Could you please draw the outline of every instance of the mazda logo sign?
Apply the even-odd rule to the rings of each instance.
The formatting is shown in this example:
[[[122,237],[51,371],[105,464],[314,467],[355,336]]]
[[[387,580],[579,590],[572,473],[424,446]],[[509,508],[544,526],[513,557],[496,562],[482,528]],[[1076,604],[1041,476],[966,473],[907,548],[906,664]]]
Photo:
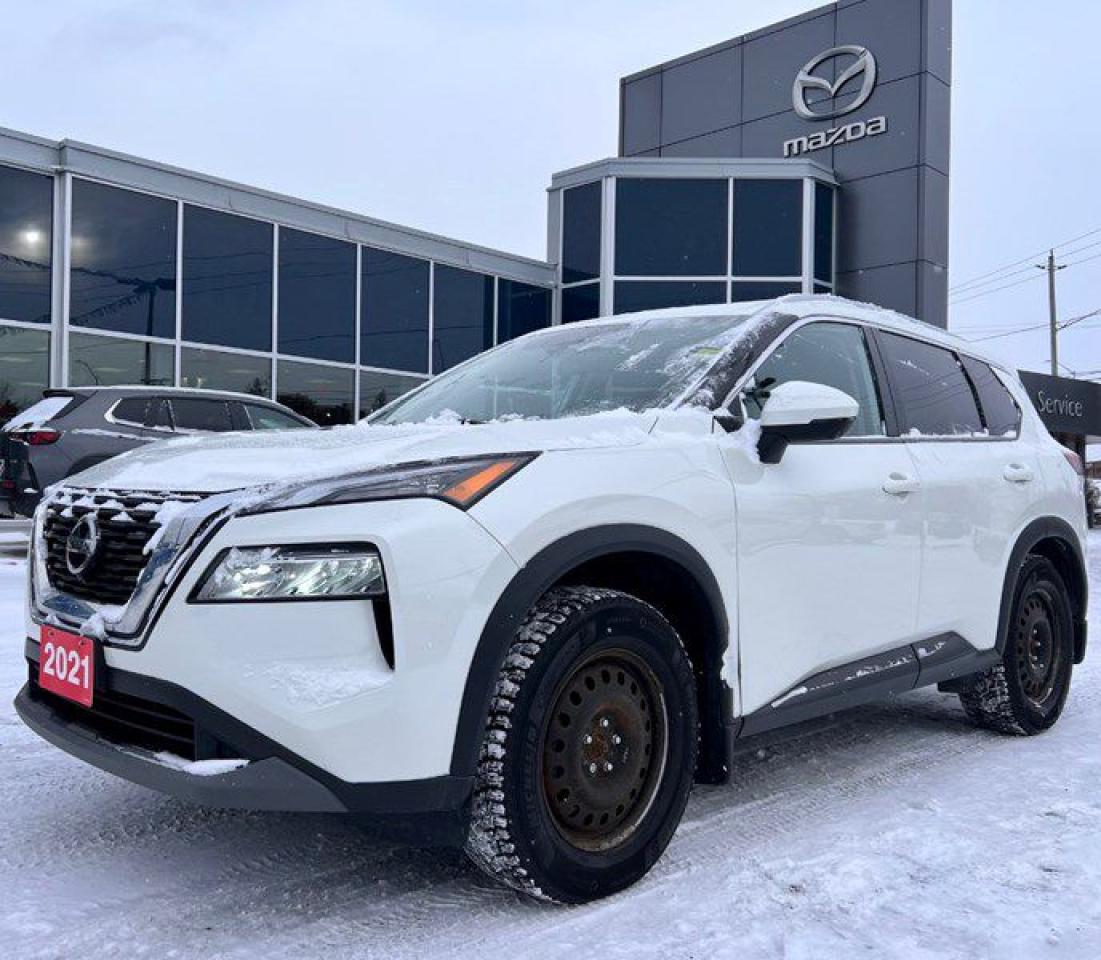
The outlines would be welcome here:
[[[81,579],[95,559],[100,543],[100,537],[97,523],[94,514],[86,514],[74,525],[65,542],[65,563],[70,573]]]
[[[877,66],[875,58],[867,48],[859,45],[842,45],[827,50],[813,58],[799,71],[793,86],[793,107],[799,116],[806,120],[827,119],[843,115],[857,110],[867,102],[873,92],[877,75]],[[828,108],[826,100],[811,105],[807,101],[807,94],[813,90],[824,90],[832,101],[844,86],[858,76],[863,77],[860,89],[853,101],[839,108]],[[815,71],[838,58],[851,58],[851,62],[841,71],[833,81],[815,75]]]

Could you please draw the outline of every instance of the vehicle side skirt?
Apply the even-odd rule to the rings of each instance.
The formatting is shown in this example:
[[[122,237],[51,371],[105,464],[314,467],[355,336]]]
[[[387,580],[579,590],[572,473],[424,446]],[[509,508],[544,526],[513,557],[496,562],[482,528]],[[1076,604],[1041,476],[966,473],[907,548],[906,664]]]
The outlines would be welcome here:
[[[997,650],[978,651],[956,633],[946,633],[915,643],[906,645],[816,674],[809,677],[763,707],[746,716],[734,734],[734,738],[743,738],[933,684],[946,684],[986,669],[998,662],[1001,655]]]

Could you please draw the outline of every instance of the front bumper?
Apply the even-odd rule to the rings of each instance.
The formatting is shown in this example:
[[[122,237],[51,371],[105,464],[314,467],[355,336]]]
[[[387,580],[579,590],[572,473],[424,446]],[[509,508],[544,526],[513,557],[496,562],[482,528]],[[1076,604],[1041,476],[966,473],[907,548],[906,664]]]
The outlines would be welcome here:
[[[420,780],[356,784],[340,780],[277,744],[184,689],[166,682],[111,669],[97,680],[97,698],[124,699],[151,735],[140,748],[101,710],[89,710],[45,692],[36,684],[37,664],[29,657],[30,677],[13,702],[21,719],[45,740],[85,762],[137,784],[204,806],[233,809],[357,814],[365,824],[394,835],[414,837],[422,842],[455,844],[463,841],[474,778],[448,775]],[[162,744],[155,737],[165,714],[186,719],[193,725],[194,747],[190,755],[202,760],[229,757],[249,760],[245,766],[212,775],[201,775],[171,766],[156,757],[157,746],[173,747],[166,734]],[[38,645],[27,642],[28,654]]]

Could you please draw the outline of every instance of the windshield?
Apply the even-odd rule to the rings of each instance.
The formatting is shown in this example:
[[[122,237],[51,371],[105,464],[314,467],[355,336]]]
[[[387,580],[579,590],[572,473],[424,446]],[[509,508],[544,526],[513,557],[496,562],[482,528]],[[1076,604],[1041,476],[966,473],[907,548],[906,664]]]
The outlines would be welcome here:
[[[636,412],[670,405],[700,378],[734,339],[746,316],[682,316],[560,327],[512,341],[434,379],[419,390],[393,403],[371,418],[371,423],[397,424],[439,419],[478,423],[504,419],[552,419],[592,414],[624,408]]]

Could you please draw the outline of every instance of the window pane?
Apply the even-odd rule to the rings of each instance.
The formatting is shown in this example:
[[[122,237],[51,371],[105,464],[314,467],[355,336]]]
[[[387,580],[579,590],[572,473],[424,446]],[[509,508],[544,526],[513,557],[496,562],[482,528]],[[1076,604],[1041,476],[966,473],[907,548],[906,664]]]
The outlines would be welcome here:
[[[336,361],[355,362],[355,335],[356,255],[355,244],[283,227],[279,233],[278,330],[280,352]]]
[[[814,277],[825,282],[832,282],[833,276],[833,217],[834,189],[816,182],[815,187],[814,259],[815,257]]]
[[[619,281],[614,286],[614,312],[618,314],[660,308],[726,302],[726,283],[720,282]]]
[[[274,408],[253,404],[244,404],[250,422],[254,430],[263,430],[302,429],[305,425],[285,413]]]
[[[185,340],[266,351],[271,349],[273,258],[273,228],[270,223],[187,205],[184,210],[182,327]]]
[[[564,324],[592,319],[598,316],[600,311],[600,287],[598,282],[569,288],[564,288],[560,290],[561,304],[561,322]]]
[[[802,250],[802,180],[735,180],[733,237],[734,251],[734,275],[739,276],[793,276],[801,274]]]
[[[39,401],[49,382],[49,356],[50,334],[46,331],[0,326],[0,424]]]
[[[137,397],[127,397],[120,400],[110,409],[110,416],[117,421],[134,425],[143,426],[147,421],[147,412],[150,401],[149,396],[141,396]]]
[[[0,318],[28,322],[48,323],[51,318],[51,262],[53,177],[0,166]]]
[[[71,260],[70,324],[166,338],[175,338],[176,238],[176,203],[170,200],[77,179],[73,181]]]
[[[393,400],[425,382],[424,378],[401,376],[401,375],[364,370],[360,372],[360,418],[367,416]]]
[[[429,265],[426,261],[365,247],[362,251],[362,273],[361,362],[375,366],[422,372],[428,371]]]
[[[174,397],[170,401],[174,425],[177,429],[218,432],[225,432],[231,429],[229,405],[223,400],[180,397]]]
[[[497,337],[499,343],[548,326],[551,322],[551,289],[515,281],[498,278],[498,314]]]
[[[770,282],[734,281],[731,286],[732,302],[740,302],[756,300],[771,299],[801,291],[801,284],[794,282]]]
[[[895,401],[901,408],[899,412],[901,432],[925,435],[945,435],[970,434],[983,428],[971,388],[954,354],[948,350],[920,341],[880,332],[879,337]]]
[[[1015,433],[1020,422],[1020,411],[1012,396],[991,368],[984,363],[964,356],[962,362],[978,394],[988,432],[993,436],[1000,436]]]
[[[593,279],[599,276],[600,266],[602,186],[600,180],[596,182],[564,190],[563,199],[562,283],[570,283]]]
[[[350,369],[280,360],[278,364],[278,401],[289,408],[322,426],[351,423],[353,419],[354,395],[354,371]]]
[[[616,229],[615,272],[622,276],[693,276],[726,275],[728,271],[726,234],[728,218],[727,180],[693,180],[621,178],[617,180],[615,205]]]
[[[181,386],[196,388],[233,391],[267,397],[271,395],[271,361],[266,358],[226,352],[193,348],[183,348],[181,359]]]
[[[831,386],[849,395],[859,404],[858,416],[847,432],[848,436],[881,435],[885,433],[878,394],[863,331],[859,327],[829,323],[814,323],[796,331],[786,338],[759,367],[754,378],[755,388],[742,394],[747,414],[757,419],[769,392],[781,384],[792,381],[804,381]]]
[[[436,264],[434,281],[433,348],[433,371],[438,373],[465,360],[492,345],[493,339],[493,277],[444,265]]]
[[[69,382],[71,386],[149,385],[170,386],[174,381],[174,363],[173,348],[169,345],[134,340],[104,337],[72,332],[69,338]]]

